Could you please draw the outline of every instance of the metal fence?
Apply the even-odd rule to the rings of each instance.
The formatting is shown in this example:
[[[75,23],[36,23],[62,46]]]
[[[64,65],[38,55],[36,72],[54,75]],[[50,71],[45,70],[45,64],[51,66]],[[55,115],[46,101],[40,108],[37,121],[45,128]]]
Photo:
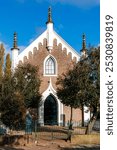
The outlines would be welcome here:
[[[40,124],[36,124],[33,126],[32,133],[32,137],[36,139],[37,140],[41,139],[50,140],[59,139],[70,140],[71,136],[76,135],[82,135],[86,134],[87,126],[83,127],[82,128],[80,124],[80,126],[73,127],[72,131],[71,129],[70,131],[69,126],[64,127],[55,125],[51,126],[47,125],[43,126],[38,125]],[[96,121],[92,129],[92,132],[89,134],[96,134],[100,132],[100,122],[98,121]],[[30,132],[29,133],[30,135]]]
[[[40,127],[42,126],[37,126],[37,128],[35,132],[35,136],[38,138],[50,140],[57,139],[67,139],[68,137],[69,132],[70,132],[68,128],[56,126],[46,126]]]
[[[31,125],[33,126],[28,126],[24,125],[25,130],[21,130],[21,128],[16,128],[15,130],[15,128],[6,132],[5,127],[4,128],[0,127],[1,132],[0,135],[1,136],[7,134],[5,135],[24,136],[27,143],[29,143],[31,141],[37,141],[37,143],[40,139],[47,140],[61,139],[64,140],[71,140],[71,137],[75,135],[82,135],[86,134],[86,132],[87,126],[83,127],[82,128],[80,123],[78,127],[78,123],[77,122],[77,126],[73,127],[72,131],[71,129],[70,131],[69,126],[64,127],[62,126],[52,125],[54,126],[50,125],[52,126],[49,125],[41,126],[36,122]],[[91,134],[96,134],[100,132],[100,122],[98,121],[96,121],[92,129],[93,129]]]

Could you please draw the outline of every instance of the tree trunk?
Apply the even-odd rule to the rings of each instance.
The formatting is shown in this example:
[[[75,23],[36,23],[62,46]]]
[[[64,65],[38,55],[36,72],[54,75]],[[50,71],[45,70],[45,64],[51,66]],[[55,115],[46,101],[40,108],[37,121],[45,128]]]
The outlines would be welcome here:
[[[84,105],[82,105],[82,127],[84,127]]]
[[[71,111],[70,122],[69,129],[72,129],[73,121],[72,123],[73,112],[73,108],[71,106]]]
[[[93,114],[93,116],[87,127],[85,134],[90,134],[92,131],[92,129],[94,125],[96,120],[99,113],[99,112],[98,110],[95,114],[94,116]]]

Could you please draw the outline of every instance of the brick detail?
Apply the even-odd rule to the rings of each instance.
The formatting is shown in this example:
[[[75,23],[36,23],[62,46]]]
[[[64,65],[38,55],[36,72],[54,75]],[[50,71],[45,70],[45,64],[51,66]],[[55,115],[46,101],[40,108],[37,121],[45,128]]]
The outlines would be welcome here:
[[[76,59],[75,56],[72,60],[72,54],[70,53],[67,54],[67,49],[65,48],[62,49],[62,44],[60,43],[57,44],[57,40],[55,38],[53,41],[53,48],[50,53],[47,48],[47,39],[43,39],[43,44],[41,43],[38,44],[38,48],[34,47],[33,50],[33,55],[32,52],[29,52],[28,55],[28,59],[25,55],[23,61],[25,63],[27,63],[28,62],[39,67],[39,75],[41,79],[42,83],[41,81],[40,92],[43,93],[48,87],[48,81],[50,81],[50,77],[51,77],[52,85],[55,90],[56,90],[56,85],[57,77],[61,75],[67,71],[68,69],[72,68],[74,63],[76,63]],[[44,62],[45,58],[50,54],[56,59],[58,68],[57,72],[58,72],[57,76],[44,76]],[[73,112],[73,120],[76,121],[80,121],[81,119],[81,110],[79,109],[74,109]],[[70,108],[65,106],[63,110],[65,115],[65,119],[67,122],[70,118]],[[20,64],[23,62],[19,61]]]

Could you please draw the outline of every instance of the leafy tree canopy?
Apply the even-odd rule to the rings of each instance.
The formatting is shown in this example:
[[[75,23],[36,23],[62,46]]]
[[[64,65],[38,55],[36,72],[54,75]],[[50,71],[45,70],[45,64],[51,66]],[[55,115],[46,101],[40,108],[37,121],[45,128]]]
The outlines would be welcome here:
[[[29,64],[23,64],[18,66],[15,71],[14,76],[15,84],[16,88],[15,86],[17,92],[21,93],[21,95],[23,95],[26,109],[27,108],[31,107],[34,108],[38,108],[38,104],[41,97],[40,92],[39,94],[39,89],[41,82],[39,78],[38,71],[38,67],[32,65],[28,63]]]
[[[23,127],[25,120],[26,109],[30,107],[31,108],[38,108],[38,104],[41,97],[40,92],[39,94],[39,89],[41,81],[40,81],[38,73],[38,68],[30,64],[26,64],[18,65],[18,66],[14,72],[12,73],[11,65],[11,61],[10,56],[9,54],[6,55],[5,66],[4,63],[4,50],[3,45],[1,46],[0,44],[0,109],[1,119],[3,123],[11,128],[15,127]]]
[[[72,70],[67,71],[67,73],[59,77],[57,81],[57,94],[62,103],[73,108],[81,107],[82,109],[84,105],[85,105],[91,108],[93,111],[95,113],[99,107],[100,88],[100,49],[99,47],[97,48],[91,48],[86,57],[81,57],[81,60],[76,64],[74,66]]]

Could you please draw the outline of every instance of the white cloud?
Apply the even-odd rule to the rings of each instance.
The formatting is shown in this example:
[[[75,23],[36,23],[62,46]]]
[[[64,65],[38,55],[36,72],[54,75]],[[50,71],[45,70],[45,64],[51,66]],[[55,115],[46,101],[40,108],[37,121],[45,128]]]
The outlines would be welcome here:
[[[1,42],[4,46],[5,50],[5,54],[10,53],[11,55],[11,49],[9,45],[2,41],[0,41],[0,44]]]
[[[2,43],[4,45],[5,51],[5,55],[9,53],[11,56],[11,46],[10,46],[4,42],[2,41],[0,41],[0,45]],[[18,46],[18,47],[20,50],[21,53],[26,47],[27,46],[20,45],[22,46]]]
[[[12,54],[11,53],[11,49],[10,45],[9,45],[5,42],[2,40],[2,33],[0,33],[0,44],[3,44],[5,49],[5,55],[8,53]]]

